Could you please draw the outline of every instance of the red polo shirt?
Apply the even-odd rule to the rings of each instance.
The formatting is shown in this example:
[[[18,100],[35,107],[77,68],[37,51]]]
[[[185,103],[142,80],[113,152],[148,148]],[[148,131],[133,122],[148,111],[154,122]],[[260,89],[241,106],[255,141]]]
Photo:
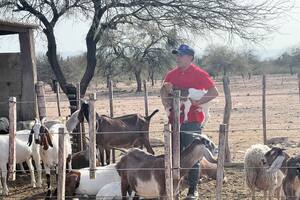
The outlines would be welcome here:
[[[207,72],[202,69],[194,64],[192,64],[185,70],[183,70],[177,67],[172,70],[168,72],[164,80],[164,82],[169,82],[173,84],[176,88],[185,89],[192,88],[204,90],[207,90],[215,86],[214,82],[213,81]],[[197,122],[202,123],[204,119],[204,113],[202,112],[197,111],[197,106],[191,106],[191,107],[188,113],[188,121],[191,122]],[[180,109],[181,110],[180,119],[180,123],[182,123],[184,119],[184,115],[183,110],[184,110],[184,106],[182,105]],[[171,117],[172,119],[172,115],[171,113]]]

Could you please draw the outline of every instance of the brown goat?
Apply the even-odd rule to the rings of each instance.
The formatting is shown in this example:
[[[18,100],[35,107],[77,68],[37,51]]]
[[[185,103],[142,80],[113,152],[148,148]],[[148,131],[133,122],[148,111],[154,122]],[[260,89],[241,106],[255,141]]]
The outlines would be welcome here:
[[[158,108],[149,116],[145,117],[139,114],[134,114],[113,118],[103,115],[99,116],[96,112],[96,129],[98,134],[96,136],[96,143],[100,153],[100,160],[102,165],[104,166],[104,149],[106,153],[106,164],[110,164],[110,150],[115,147],[119,148],[140,147],[145,146],[148,152],[154,155],[154,152],[150,144],[149,137],[149,126],[151,118],[158,112]],[[89,120],[89,105],[85,102],[83,102],[78,117],[79,121],[83,123],[84,116],[88,122]]]
[[[120,160],[116,165],[118,172],[121,177],[121,189],[123,198],[121,199],[125,200],[127,192],[130,194],[132,191],[136,191],[136,195],[141,196],[147,198],[154,198],[159,196],[163,199],[167,199],[166,196],[165,182],[164,159],[164,155],[156,156],[150,154],[135,148],[128,151]],[[181,164],[180,177],[183,177],[196,162],[204,156],[211,162],[216,162],[216,160],[212,157],[211,152],[207,149],[205,145],[208,142],[203,138],[195,139],[192,144],[188,146],[185,150],[181,152]],[[174,188],[178,188],[178,186],[174,186]]]
[[[284,149],[278,147],[274,147],[266,153],[265,156],[267,164],[270,166],[269,170],[281,170],[285,176],[283,180],[282,187],[283,188],[286,200],[299,200],[300,198],[300,157],[299,155],[295,157],[290,157],[286,152],[285,154]]]

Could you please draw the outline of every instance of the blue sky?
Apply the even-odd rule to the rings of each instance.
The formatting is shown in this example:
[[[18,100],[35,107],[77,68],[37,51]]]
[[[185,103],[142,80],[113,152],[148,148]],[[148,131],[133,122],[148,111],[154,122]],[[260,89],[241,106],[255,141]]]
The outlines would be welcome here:
[[[235,48],[245,47],[256,50],[262,58],[275,57],[284,51],[295,46],[300,46],[300,1],[296,0],[294,9],[289,14],[289,16],[280,21],[279,27],[278,31],[268,36],[268,39],[257,46],[247,43],[243,43],[239,40],[235,40],[231,43],[226,40],[214,37],[209,40],[198,39],[196,43],[192,44],[198,51],[201,54],[207,45],[214,43],[231,46]],[[74,20],[68,20],[67,22],[59,23],[55,31],[57,38],[58,51],[64,56],[75,55],[84,52],[86,48],[85,43],[85,36],[87,32],[89,24]],[[10,52],[19,51],[18,42],[18,36],[0,36],[0,52]],[[41,33],[35,37],[36,49],[37,54],[45,52],[47,46],[44,37],[41,37],[42,33]]]

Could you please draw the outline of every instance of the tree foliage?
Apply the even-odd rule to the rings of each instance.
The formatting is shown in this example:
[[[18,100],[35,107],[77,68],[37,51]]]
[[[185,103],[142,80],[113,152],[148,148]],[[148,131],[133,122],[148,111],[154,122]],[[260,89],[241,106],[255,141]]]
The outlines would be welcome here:
[[[47,39],[48,46],[47,51],[47,55],[52,71],[66,94],[75,94],[75,87],[67,81],[61,65],[57,56],[57,52],[56,39],[54,29],[59,20],[63,20],[67,17],[76,17],[90,20],[91,24],[86,36],[86,44],[87,48],[86,57],[86,67],[80,82],[82,95],[84,95],[89,84],[94,74],[97,63],[97,46],[108,30],[117,30],[129,32],[144,23],[154,23],[158,33],[153,39],[158,40],[161,35],[171,30],[177,30],[180,34],[189,31],[196,34],[204,35],[208,32],[215,32],[222,31],[232,35],[236,35],[243,39],[257,42],[263,38],[276,28],[269,22],[277,18],[291,7],[290,1],[284,0],[236,1],[238,0],[206,0],[202,1],[196,0],[134,0],[105,0],[107,1],[96,0],[1,0],[0,5],[4,16],[31,22],[36,21],[40,26]],[[139,60],[131,60],[131,65],[135,67],[137,72],[145,65],[140,63],[144,53],[136,49],[133,44],[125,49],[130,50],[134,58]],[[68,99],[73,100],[74,95],[70,95]],[[123,25],[129,28],[126,30],[122,29]],[[169,43],[175,42],[170,39]]]

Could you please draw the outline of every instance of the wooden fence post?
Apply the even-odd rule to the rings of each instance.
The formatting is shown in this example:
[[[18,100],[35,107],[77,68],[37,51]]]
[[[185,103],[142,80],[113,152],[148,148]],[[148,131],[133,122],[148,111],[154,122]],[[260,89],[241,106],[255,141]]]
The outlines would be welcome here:
[[[143,81],[144,91],[144,95],[145,109],[145,116],[148,116],[149,114],[149,109],[148,98],[148,94],[146,80]]]
[[[227,129],[229,129],[230,119],[231,112],[232,108],[232,104],[230,86],[230,81],[228,77],[229,76],[224,76],[223,79],[223,87],[225,98],[225,104],[223,120],[223,124],[225,124],[227,125]],[[231,154],[230,152],[228,134],[227,134],[225,138],[225,162],[230,163],[231,161]]]
[[[89,99],[89,139],[90,143],[89,150],[89,159],[90,173],[90,177],[91,179],[95,179],[96,158],[96,132],[95,127],[96,129],[95,118],[95,109],[94,105],[96,100],[96,93],[92,93],[94,94],[90,94]]]
[[[300,71],[298,74],[297,72],[298,84],[299,98],[299,103],[300,101]]]
[[[174,179],[173,183],[175,184],[172,186],[176,188],[179,182],[180,176],[180,91],[175,89],[174,94],[173,106],[174,110],[174,119],[172,129],[173,132],[172,137],[172,159],[173,163],[172,163],[174,171],[173,172],[173,179]],[[178,198],[176,197],[175,197],[176,199]]]
[[[165,160],[165,168],[166,190],[167,199],[172,200],[173,200],[173,195],[174,193],[173,188],[173,184],[172,165],[172,152],[171,145],[172,147],[171,137],[171,133],[169,129],[169,124],[167,123],[165,124],[164,125],[164,142]]]
[[[79,150],[80,151],[84,150],[86,145],[84,141],[85,141],[84,132],[84,122],[81,123],[80,122],[76,129],[77,131],[78,129],[78,133],[79,135],[75,137],[78,138]],[[76,86],[76,98],[77,106],[77,110],[80,110],[81,108],[81,98],[80,83],[77,83]]]
[[[46,105],[45,96],[44,83],[42,81],[38,81],[36,84],[37,103],[38,103],[39,118],[41,119],[47,116],[46,111]]]
[[[56,98],[57,102],[58,116],[61,117],[60,102],[60,87],[59,82],[56,82]]]
[[[9,100],[9,162],[8,167],[9,165],[8,172],[9,170],[8,180],[13,181],[16,179],[16,140],[15,142],[16,132],[17,116],[16,111],[16,97],[10,97]]]
[[[108,86],[109,90],[109,97],[110,113],[110,117],[113,117],[114,116],[113,105],[113,82],[110,78],[108,82],[109,86],[108,84],[109,88]],[[116,160],[115,157],[115,149],[110,150],[112,151],[112,161],[114,164]]]
[[[65,147],[65,132],[64,128],[59,128],[59,141],[58,158],[59,158],[58,163],[58,174],[57,193],[57,199],[62,200],[66,199],[65,198],[65,189],[66,171],[66,166]]]
[[[227,129],[227,125],[225,124],[221,124],[219,130],[219,145],[218,158],[217,169],[217,173],[216,192],[216,198],[217,200],[221,200],[222,198],[222,190],[223,182],[224,168],[225,152],[226,144],[225,146],[226,138],[227,133],[228,135]]]
[[[263,131],[263,141],[265,145],[267,140],[266,125],[266,78],[265,73],[262,77],[262,115]]]

